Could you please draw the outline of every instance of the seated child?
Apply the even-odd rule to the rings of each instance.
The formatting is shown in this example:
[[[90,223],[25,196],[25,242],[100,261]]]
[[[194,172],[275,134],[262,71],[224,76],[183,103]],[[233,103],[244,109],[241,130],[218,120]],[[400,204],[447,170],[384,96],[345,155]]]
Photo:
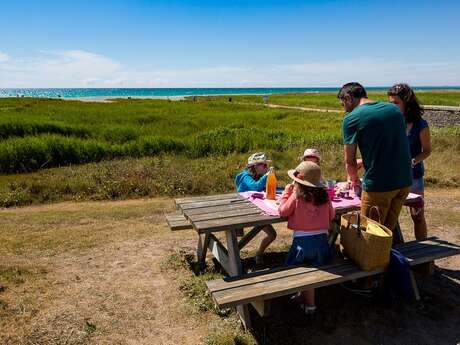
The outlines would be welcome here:
[[[318,164],[316,165],[321,165],[321,161],[322,159],[320,154],[318,150],[313,148],[307,148],[304,152],[303,156],[300,157],[300,160],[303,161],[308,161]],[[324,183],[324,179],[322,175],[321,178],[320,182],[323,183]]]
[[[300,157],[300,160],[303,161],[310,161],[317,164],[317,165],[321,165],[321,156],[318,150],[313,148],[307,148],[304,152],[303,156]]]
[[[236,176],[235,181],[237,192],[255,191],[260,192],[264,191],[266,186],[267,176],[269,170],[267,165],[272,162],[268,159],[266,154],[262,152],[259,152],[252,155],[248,158],[247,168],[241,172]],[[268,245],[276,239],[276,232],[272,225],[267,225],[262,227],[262,230],[266,235],[262,241],[256,254],[255,260],[257,265],[263,264],[263,254]]]
[[[330,201],[326,190],[321,182],[321,168],[316,163],[305,161],[298,165],[296,169],[288,171],[288,175],[293,179],[294,183],[287,185],[283,193],[280,201],[279,210],[280,215],[284,217],[288,217],[288,228],[294,231],[292,244],[286,261],[286,265],[299,265],[303,264],[322,265],[328,260],[331,252],[328,242],[328,234],[331,220],[335,217],[335,212]],[[314,288],[302,292],[298,297],[300,303],[303,310],[308,314],[314,313],[316,309]]]

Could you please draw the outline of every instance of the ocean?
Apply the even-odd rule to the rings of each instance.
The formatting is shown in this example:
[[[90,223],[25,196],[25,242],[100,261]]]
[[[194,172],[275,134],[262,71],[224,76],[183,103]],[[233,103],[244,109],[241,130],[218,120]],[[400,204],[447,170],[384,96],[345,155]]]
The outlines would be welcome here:
[[[115,97],[166,97],[191,96],[214,95],[262,95],[292,93],[304,93],[337,92],[339,88],[313,87],[298,87],[296,88],[0,88],[0,97],[31,97],[54,98]],[[425,86],[414,88],[417,90],[442,90],[446,89],[453,90],[460,90],[460,87],[453,87],[449,86],[443,87],[435,87]],[[389,87],[367,87],[366,89],[372,91],[385,91]]]

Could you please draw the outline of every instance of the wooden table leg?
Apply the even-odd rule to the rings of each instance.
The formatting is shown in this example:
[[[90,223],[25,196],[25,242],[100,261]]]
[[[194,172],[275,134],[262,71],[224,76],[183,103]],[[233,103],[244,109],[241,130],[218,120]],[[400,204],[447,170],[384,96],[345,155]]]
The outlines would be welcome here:
[[[410,279],[411,285],[413,292],[413,294],[415,301],[420,301],[420,295],[416,280],[414,274],[412,270],[410,270]]]
[[[245,235],[241,239],[238,243],[238,246],[240,250],[248,244],[264,227],[265,226],[256,226]]]
[[[395,228],[393,232],[393,245],[397,244],[401,244],[404,243],[404,240],[402,232],[400,227],[399,220],[396,224]]]
[[[236,233],[235,229],[226,231],[227,247],[229,259],[229,272],[230,276],[239,276],[243,274],[242,266]],[[245,329],[248,330],[252,329],[248,305],[244,305],[237,306],[237,311]]]
[[[200,267],[200,269],[204,269],[205,265],[206,257],[208,246],[209,240],[209,236],[208,234],[202,235],[203,234],[198,234],[199,240],[198,238],[197,251],[197,261]]]

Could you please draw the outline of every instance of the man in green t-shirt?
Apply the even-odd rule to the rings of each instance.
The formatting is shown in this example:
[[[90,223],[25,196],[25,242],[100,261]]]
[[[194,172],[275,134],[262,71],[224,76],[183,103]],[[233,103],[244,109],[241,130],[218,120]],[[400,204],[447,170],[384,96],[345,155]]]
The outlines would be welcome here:
[[[347,172],[350,177],[352,186],[361,185],[358,175],[358,169],[356,159],[357,148],[359,148],[362,158],[365,171],[362,183],[361,213],[368,216],[371,206],[377,206],[381,217],[380,222],[391,230],[395,228],[400,211],[407,196],[412,183],[411,170],[411,162],[408,141],[406,135],[404,118],[398,107],[390,103],[373,101],[367,98],[367,94],[363,86],[358,83],[347,83],[339,91],[338,96],[347,113],[343,121],[343,136],[346,166]]]

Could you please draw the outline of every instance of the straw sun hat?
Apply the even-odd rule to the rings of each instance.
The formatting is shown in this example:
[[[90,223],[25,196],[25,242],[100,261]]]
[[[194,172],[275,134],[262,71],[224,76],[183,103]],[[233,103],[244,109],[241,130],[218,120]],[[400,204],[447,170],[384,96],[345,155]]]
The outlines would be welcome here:
[[[300,184],[311,187],[324,188],[325,186],[320,182],[321,178],[321,168],[316,164],[312,162],[308,161],[304,161],[299,164],[294,170],[289,170],[288,173],[289,177]]]

